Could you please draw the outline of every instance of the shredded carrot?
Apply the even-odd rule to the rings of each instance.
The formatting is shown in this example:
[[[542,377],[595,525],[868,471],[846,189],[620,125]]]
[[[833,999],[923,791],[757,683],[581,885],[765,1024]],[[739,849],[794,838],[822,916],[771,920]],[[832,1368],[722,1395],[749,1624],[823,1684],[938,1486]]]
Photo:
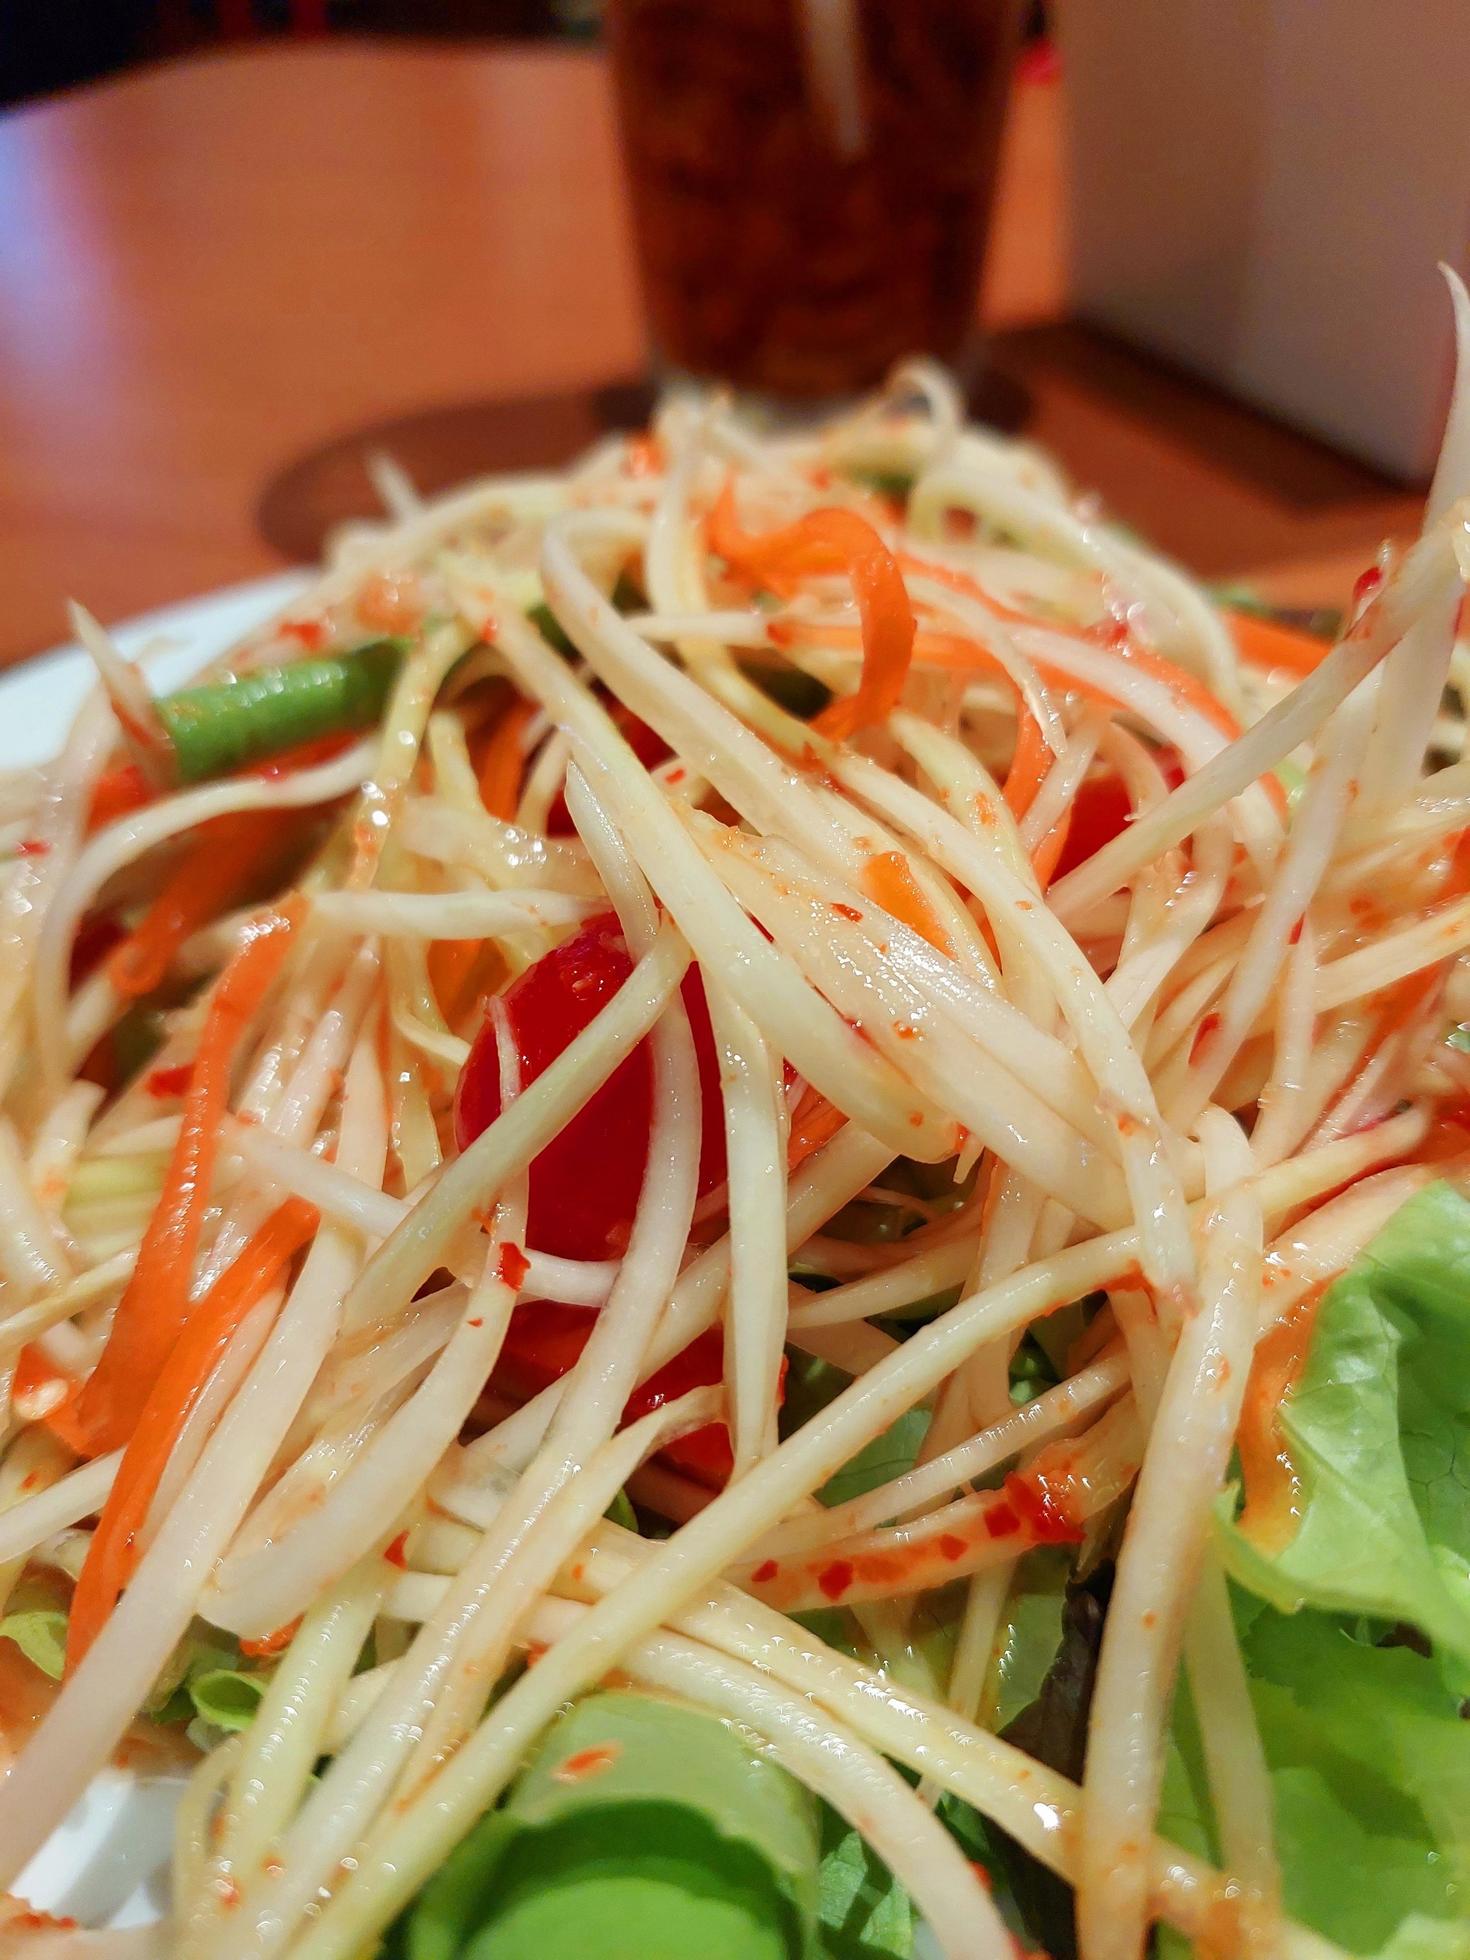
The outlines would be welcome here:
[[[1250,664],[1262,669],[1287,672],[1302,678],[1313,672],[1331,650],[1331,642],[1272,620],[1233,610],[1226,614],[1239,652]]]
[[[154,793],[135,762],[127,762],[104,771],[94,783],[87,827],[89,831],[94,831],[151,802]]]
[[[249,1312],[275,1286],[292,1257],[310,1238],[318,1221],[315,1207],[293,1197],[276,1210],[192,1310],[150,1390],[101,1513],[74,1592],[68,1624],[67,1670],[76,1667],[105,1623],[138,1563],[141,1533],[173,1449],[233,1335]]]
[[[813,725],[837,741],[884,719],[899,704],[914,649],[915,619],[897,559],[871,524],[850,509],[817,509],[788,526],[758,536],[743,531],[735,511],[733,482],[728,478],[709,518],[709,547],[736,571],[774,586],[804,574],[844,570],[851,580],[861,620],[862,667],[857,691],[828,705]]]
[[[1091,630],[1088,637],[1164,685],[1175,697],[1211,723],[1226,739],[1235,740],[1243,732],[1233,714],[1196,676],[1173,661],[1139,646],[1130,636],[1109,624]],[[905,555],[900,561],[906,570],[913,570],[975,598],[1002,619],[1012,623],[1052,630],[1055,624],[1006,605],[964,572]],[[1041,657],[1033,663],[1049,683],[1118,706],[1114,696],[1067,674]],[[970,664],[976,665],[973,643],[952,635],[945,635],[946,650],[932,652],[939,664],[955,664],[952,651],[955,644],[971,649]]]
[[[788,1142],[788,1171],[792,1171],[834,1137],[848,1120],[847,1115],[808,1085],[793,1115]]]
[[[1090,635],[1094,642],[1165,688],[1179,703],[1204,719],[1228,742],[1238,739],[1243,731],[1235,716],[1195,675],[1173,661],[1138,645],[1129,636],[1104,628]],[[914,651],[919,659],[939,666],[1000,674],[999,662],[978,644],[959,635],[925,630],[917,635]],[[1071,674],[1040,656],[1032,663],[1048,684],[1110,707],[1125,705],[1115,692]],[[946,568],[923,565],[922,569],[955,587],[967,590],[1005,617],[1029,624],[1040,624],[999,604],[973,581]],[[1284,820],[1289,808],[1285,790],[1275,775],[1269,772],[1260,779],[1261,786]],[[832,629],[807,629],[828,639]]]
[[[165,1173],[159,1199],[145,1231],[134,1273],[119,1303],[108,1340],[96,1367],[79,1392],[66,1420],[85,1454],[97,1455],[126,1444],[154,1382],[189,1315],[189,1289],[219,1145],[220,1124],[228,1103],[232,1068],[247,1027],[279,973],[299,913],[291,903],[255,924],[215,985],[197,1047],[191,1083],[184,1098],[180,1129]]]
[[[536,711],[536,703],[515,696],[494,716],[478,759],[478,783],[482,801],[488,813],[506,822],[513,820],[519,802],[526,768],[521,736]],[[442,1014],[451,1025],[464,1006],[466,993],[476,964],[484,949],[484,941],[474,939],[433,941],[427,956],[429,978]]]
[[[1054,760],[1052,751],[1045,741],[1039,723],[1023,701],[1018,701],[1018,722],[1015,749],[1004,787],[1004,801],[1018,821],[1026,814],[1039,791]]]
[[[525,770],[522,735],[537,710],[535,702],[516,696],[496,718],[484,746],[479,765],[478,782],[482,803],[491,815],[508,822],[513,819],[519,802]]]
[[[136,927],[108,957],[106,973],[119,994],[130,1000],[151,993],[162,983],[182,944],[207,922],[246,897],[284,856],[300,818],[295,810],[259,810],[222,816],[201,824]]]
[[[483,949],[484,941],[470,940],[433,940],[427,951],[428,977],[441,1014],[451,1026],[463,1006],[466,989],[475,965]]]
[[[302,1615],[297,1617],[258,1639],[241,1639],[239,1643],[241,1655],[250,1658],[265,1658],[281,1653],[290,1645],[302,1623]]]
[[[890,851],[869,856],[864,866],[862,880],[866,894],[892,916],[910,927],[941,953],[952,958],[955,952],[949,935],[914,877],[908,861],[900,851]]]
[[[1047,890],[1054,875],[1067,841],[1071,825],[1071,811],[1064,811],[1059,819],[1039,842],[1031,854],[1032,871],[1042,892]]]

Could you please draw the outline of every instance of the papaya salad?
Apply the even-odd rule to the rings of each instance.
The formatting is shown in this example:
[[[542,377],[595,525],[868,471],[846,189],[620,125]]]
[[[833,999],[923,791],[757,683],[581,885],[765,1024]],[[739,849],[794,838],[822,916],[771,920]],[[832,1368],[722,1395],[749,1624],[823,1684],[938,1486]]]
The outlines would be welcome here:
[[[879,397],[814,432],[755,432],[719,398],[682,398],[562,473],[493,478],[427,502],[389,460],[376,467],[387,516],[343,533],[315,585],[187,688],[161,695],[88,614],[73,615],[98,677],[55,762],[0,779],[0,1370],[0,1659],[9,1710],[0,1816],[5,1950],[314,1960],[662,1956],[1137,1960],[1147,1947],[1253,1960],[1465,1954],[1470,1906],[1470,1439],[1470,776],[1459,608],[1470,557],[1470,401],[1463,379],[1422,536],[1368,566],[1326,635],[1209,594],[1069,487],[1034,449],[969,426],[945,376],[910,363]],[[168,1733],[181,1781],[164,1918],[125,1930],[69,1929],[26,1895],[25,1871],[120,1748]]]

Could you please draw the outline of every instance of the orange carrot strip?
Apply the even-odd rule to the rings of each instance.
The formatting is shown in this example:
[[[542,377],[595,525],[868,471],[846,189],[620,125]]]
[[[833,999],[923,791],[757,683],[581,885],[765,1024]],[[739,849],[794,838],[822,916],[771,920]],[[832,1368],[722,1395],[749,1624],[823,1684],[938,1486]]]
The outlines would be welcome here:
[[[536,703],[517,696],[497,718],[488,736],[479,765],[478,780],[482,802],[490,814],[506,822],[513,820],[519,800],[526,768],[521,739],[527,725],[536,712]]]
[[[285,1650],[294,1638],[302,1623],[302,1615],[258,1639],[241,1639],[239,1643],[241,1655],[250,1658],[261,1658],[273,1656]]]
[[[438,940],[430,943],[426,958],[429,981],[441,1013],[450,1025],[457,1014],[469,975],[481,951],[483,941],[472,940]]]
[[[1046,629],[1054,629],[1055,621],[1018,609],[999,599],[980,585],[973,577],[951,566],[929,561],[910,553],[900,553],[899,562],[903,570],[912,571],[980,600],[991,612],[1010,623],[1034,626]]]
[[[709,519],[710,548],[735,570],[769,582],[817,572],[845,571],[851,580],[861,620],[862,668],[856,693],[830,703],[814,725],[833,739],[843,740],[861,728],[884,720],[900,700],[913,653],[915,618],[897,559],[871,524],[852,510],[831,507],[814,511],[788,526],[758,536],[743,531],[734,509],[733,481],[727,479]]]
[[[910,927],[941,953],[951,958],[955,955],[949,935],[914,877],[907,859],[898,850],[869,855],[863,868],[862,883],[867,895],[892,916]]]
[[[482,802],[489,813],[504,821],[512,820],[519,802],[526,766],[521,740],[524,729],[536,711],[535,703],[517,696],[496,715],[479,757],[478,782]],[[442,1014],[451,1023],[464,1001],[465,990],[485,942],[473,939],[434,941],[427,955],[429,978]]]
[[[1024,702],[1020,701],[1015,749],[1004,787],[1004,800],[1018,822],[1024,816],[1037,795],[1054,759],[1052,751],[1045,741],[1039,723]]]
[[[221,816],[201,824],[137,926],[109,956],[106,972],[123,998],[138,998],[161,985],[179,948],[196,930],[247,895],[284,851],[300,817],[295,810],[260,810]]]
[[[227,1108],[233,1064],[247,1027],[280,971],[298,913],[290,904],[254,925],[215,985],[196,1052],[192,1080],[184,1098],[180,1130],[167,1166],[159,1199],[145,1232],[134,1274],[120,1301],[108,1340],[94,1371],[78,1393],[72,1417],[86,1454],[97,1455],[126,1444],[152,1385],[189,1315],[189,1289],[217,1154],[221,1120]]]
[[[1231,610],[1226,613],[1239,653],[1252,665],[1265,670],[1280,670],[1302,678],[1313,672],[1331,650],[1331,642],[1292,627],[1251,614]]]
[[[57,1438],[80,1455],[87,1454],[85,1434],[77,1426],[75,1416],[76,1384],[47,1358],[43,1350],[33,1344],[27,1344],[18,1352],[11,1394],[18,1400],[28,1400],[41,1391],[62,1391],[40,1420]]]
[[[1064,811],[1058,821],[1039,842],[1030,855],[1033,873],[1041,890],[1045,892],[1048,888],[1066,844],[1071,824],[1071,811]]]
[[[845,1114],[814,1089],[808,1085],[793,1116],[788,1141],[788,1170],[792,1171],[834,1137],[848,1120]]]
[[[151,802],[154,793],[136,764],[129,761],[104,771],[94,783],[87,825],[90,833]]]
[[[139,1540],[173,1449],[233,1335],[252,1308],[272,1289],[291,1259],[316,1229],[317,1209],[296,1197],[278,1207],[193,1309],[147,1397],[99,1519],[74,1592],[68,1626],[67,1670],[77,1666],[111,1613],[141,1556]]]
[[[1125,635],[1112,639],[1110,628],[1094,629],[1087,636],[1155,679],[1232,741],[1243,732],[1232,713],[1196,676],[1178,664],[1143,648]],[[980,600],[1000,617],[1014,623],[1049,628],[1054,624],[1006,605],[963,572],[904,555],[900,562],[905,566]],[[1041,658],[1033,662],[1049,683],[1099,699],[1098,689],[1074,678]],[[1111,705],[1118,705],[1111,693],[1100,694]],[[954,664],[941,659],[940,664]]]
[[[1132,642],[1123,641],[1106,649],[1166,688],[1178,702],[1199,714],[1227,741],[1237,740],[1243,731],[1231,711],[1192,674],[1175,663]],[[917,635],[914,651],[919,659],[945,668],[998,673],[998,664],[983,648],[961,636],[924,630]],[[1070,674],[1040,657],[1033,664],[1050,685],[1077,693],[1083,698],[1112,707],[1125,705],[1118,694],[1098,684]],[[1275,775],[1269,772],[1258,780],[1283,819],[1289,808],[1285,791]],[[822,628],[819,633],[824,640],[831,638],[832,629]]]

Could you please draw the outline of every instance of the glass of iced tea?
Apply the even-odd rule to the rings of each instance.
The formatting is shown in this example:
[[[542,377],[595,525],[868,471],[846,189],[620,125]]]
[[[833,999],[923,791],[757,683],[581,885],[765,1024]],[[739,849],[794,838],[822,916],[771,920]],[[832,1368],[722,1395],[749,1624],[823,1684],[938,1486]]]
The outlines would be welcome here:
[[[977,295],[1019,12],[1018,0],[611,0],[609,27],[639,258],[656,354],[663,366],[783,402],[830,401],[873,385],[903,355],[928,352],[964,369],[974,360]]]

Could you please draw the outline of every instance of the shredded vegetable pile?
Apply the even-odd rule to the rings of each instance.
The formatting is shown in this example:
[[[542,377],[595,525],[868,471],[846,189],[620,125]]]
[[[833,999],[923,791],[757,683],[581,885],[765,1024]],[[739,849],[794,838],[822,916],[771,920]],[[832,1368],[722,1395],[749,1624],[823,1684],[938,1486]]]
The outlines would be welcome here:
[[[1469,778],[1457,618],[1470,555],[1470,402],[1462,385],[1422,538],[1364,571],[1333,640],[1210,596],[1075,494],[1032,449],[967,427],[944,376],[911,364],[880,398],[813,434],[753,434],[717,399],[681,399],[563,474],[491,479],[430,503],[383,462],[387,519],[343,535],[320,582],[189,689],[165,697],[78,611],[100,678],[54,764],[0,781],[1,1658],[42,1685],[0,1786],[0,1882],[18,1878],[125,1738],[172,1727],[185,1765],[166,1921],[57,1950],[190,1956],[711,1955],[1004,1959],[1021,1950],[1136,1960],[1149,1942],[1221,1956],[1463,1953],[1470,1887],[1470,1267]],[[0,1924],[57,1939],[16,1892]]]

